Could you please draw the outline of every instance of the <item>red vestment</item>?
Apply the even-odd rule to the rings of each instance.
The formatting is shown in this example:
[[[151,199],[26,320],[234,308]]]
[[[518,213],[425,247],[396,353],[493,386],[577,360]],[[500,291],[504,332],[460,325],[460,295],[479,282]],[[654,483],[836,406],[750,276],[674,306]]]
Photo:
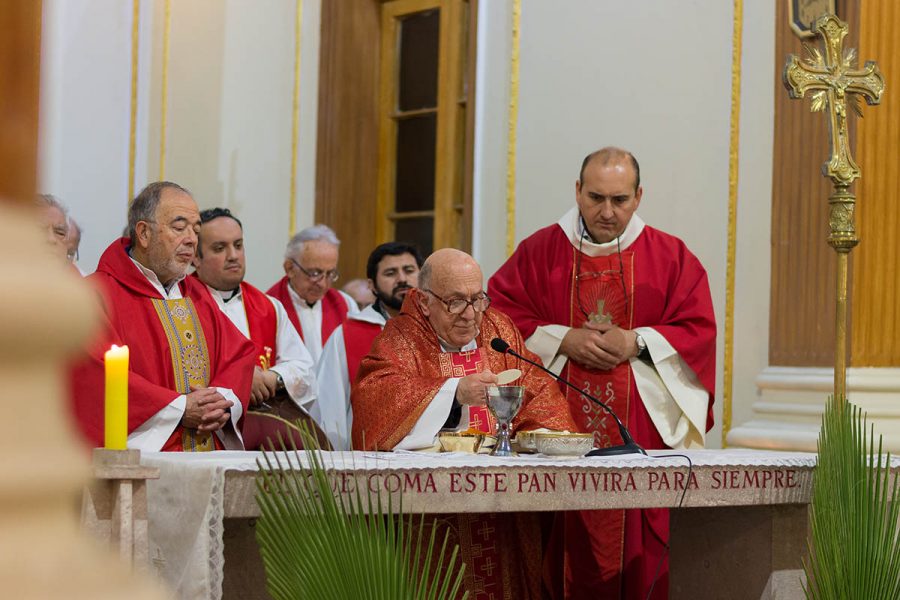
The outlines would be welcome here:
[[[347,319],[343,323],[343,334],[350,385],[355,381],[362,360],[368,353],[375,339],[382,330],[384,325],[355,319]]]
[[[490,280],[487,288],[494,306],[508,313],[525,336],[531,336],[539,326],[555,324],[579,328],[598,307],[593,293],[607,294],[604,311],[622,328],[650,327],[660,333],[696,375],[708,395],[707,430],[712,426],[715,374],[715,323],[707,276],[701,264],[679,239],[648,226],[618,255],[592,257],[578,252],[559,223],[543,228],[522,242],[515,252]],[[641,511],[603,511],[565,513],[565,525],[556,530],[565,564],[548,570],[549,578],[563,577],[550,583],[556,598],[645,598],[659,562],[665,556],[668,537],[668,511],[658,509]],[[636,441],[645,448],[666,448],[643,403],[628,362],[606,372],[586,368],[569,360],[561,375],[609,403],[628,427]],[[565,390],[581,430],[594,433],[600,446],[617,445],[622,441],[613,423],[579,394]],[[654,597],[667,597],[667,568],[663,562],[662,574],[654,589]]]
[[[266,370],[273,365],[277,355],[277,313],[270,299],[260,290],[254,286],[244,281],[240,283],[243,305],[250,336],[250,340],[256,347],[257,363],[262,369]],[[191,276],[199,280],[199,279],[196,272]]]
[[[387,322],[383,332],[374,341],[368,355],[363,360],[351,393],[353,416],[353,447],[359,449],[392,449],[410,432],[438,391],[451,376],[462,376],[462,372],[453,374],[451,353],[443,352],[438,338],[416,301],[419,291],[411,290],[407,295],[400,314]],[[527,389],[521,410],[513,423],[513,430],[545,428],[557,430],[572,430],[574,423],[553,379],[538,369],[508,354],[501,354],[488,348],[490,341],[497,336],[509,343],[512,349],[533,360],[539,360],[537,356],[526,349],[521,335],[508,316],[490,307],[484,315],[476,342],[482,358],[476,371],[489,368],[494,374],[513,367],[523,371],[521,382]]]
[[[418,289],[407,293],[400,315],[388,321],[363,360],[351,394],[353,413],[353,444],[356,449],[392,449],[409,433],[435,395],[448,379],[488,368],[495,373],[511,368],[523,370],[521,385],[526,386],[526,396],[519,414],[513,422],[513,430],[544,428],[572,431],[575,425],[553,379],[538,369],[511,356],[490,350],[489,343],[495,336],[506,340],[514,350],[533,360],[540,360],[525,348],[521,335],[507,316],[492,308],[485,312],[476,341],[477,349],[471,352],[443,352],[438,338],[418,304]],[[497,513],[451,515],[433,522],[450,522],[451,542],[459,544],[462,558],[466,565],[465,588],[474,600],[513,598],[540,598],[540,531],[536,514]]]
[[[257,366],[263,370],[267,370],[275,364],[278,356],[278,314],[272,300],[255,286],[244,281],[240,283],[241,303],[246,318],[249,340],[254,346]],[[286,440],[293,439],[298,449],[303,447],[302,438],[292,424],[298,418],[303,419],[307,418],[286,394],[270,403],[275,407],[264,412],[248,411],[242,419],[244,444],[246,449],[252,451],[269,448],[271,443],[278,448],[278,433]],[[214,301],[213,293],[205,284],[203,287]],[[194,272],[193,277],[199,279]]]
[[[256,348],[258,363],[262,369],[267,369],[274,365],[277,355],[277,328],[278,324],[276,311],[271,301],[262,291],[243,281],[240,285],[251,341]]]
[[[342,323],[348,312],[348,307],[346,302],[339,292],[333,288],[329,288],[321,300],[322,304],[322,318],[321,339],[323,347],[334,330]],[[270,288],[266,293],[282,302],[290,320],[300,335],[301,339],[305,339],[299,317],[295,308],[288,288],[290,280],[285,276]]]
[[[104,432],[104,353],[112,344],[129,346],[128,429],[130,434],[183,393],[189,381],[232,390],[241,401],[245,413],[250,393],[255,356],[252,345],[220,311],[201,282],[189,276],[178,284],[185,300],[177,308],[187,321],[196,320],[198,327],[187,331],[188,338],[202,337],[183,345],[185,372],[177,372],[170,340],[172,330],[163,324],[159,305],[166,302],[129,257],[126,251],[129,243],[128,238],[121,238],[109,246],[100,259],[96,272],[87,278],[97,289],[103,300],[104,326],[69,372],[75,418],[90,444],[102,447]],[[179,423],[161,450],[182,450],[183,428]],[[217,448],[221,447],[216,436],[211,437]]]

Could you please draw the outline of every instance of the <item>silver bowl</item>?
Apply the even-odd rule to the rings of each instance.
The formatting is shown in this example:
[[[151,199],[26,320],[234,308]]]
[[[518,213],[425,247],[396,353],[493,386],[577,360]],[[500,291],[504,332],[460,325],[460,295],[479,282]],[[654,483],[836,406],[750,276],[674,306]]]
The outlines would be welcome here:
[[[594,434],[584,433],[536,432],[534,436],[536,449],[539,453],[550,456],[582,456],[594,448]]]

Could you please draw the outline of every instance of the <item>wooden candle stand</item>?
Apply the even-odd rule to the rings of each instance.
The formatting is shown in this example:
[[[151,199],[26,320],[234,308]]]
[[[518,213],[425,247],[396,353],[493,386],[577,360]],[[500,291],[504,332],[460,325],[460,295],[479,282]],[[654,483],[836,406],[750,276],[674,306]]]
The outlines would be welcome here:
[[[129,564],[138,567],[149,565],[148,526],[148,513],[146,480],[159,478],[159,469],[140,465],[140,450],[110,450],[96,447],[93,452],[93,480],[84,493],[82,509],[82,524],[85,530],[116,547],[120,557]]]

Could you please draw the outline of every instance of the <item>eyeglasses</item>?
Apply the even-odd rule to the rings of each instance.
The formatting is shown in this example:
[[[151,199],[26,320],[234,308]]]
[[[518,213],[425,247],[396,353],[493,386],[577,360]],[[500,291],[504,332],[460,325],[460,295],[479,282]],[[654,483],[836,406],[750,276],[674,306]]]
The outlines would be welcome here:
[[[472,300],[458,298],[449,300],[445,300],[430,290],[424,289],[422,291],[429,293],[445,305],[447,310],[451,314],[458,315],[463,313],[470,304],[476,313],[480,313],[487,310],[491,301],[488,295],[483,292]]]
[[[315,269],[308,270],[301,266],[298,261],[292,258],[288,259],[312,282],[317,282],[326,277],[331,283],[337,281],[340,275],[338,270],[336,269],[326,271]]]

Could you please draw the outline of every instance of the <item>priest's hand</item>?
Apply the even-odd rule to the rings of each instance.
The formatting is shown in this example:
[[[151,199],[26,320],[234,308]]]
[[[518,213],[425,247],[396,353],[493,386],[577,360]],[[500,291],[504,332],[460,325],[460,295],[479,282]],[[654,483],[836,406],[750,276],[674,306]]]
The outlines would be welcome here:
[[[486,405],[486,390],[487,386],[497,383],[497,375],[492,372],[489,369],[482,372],[466,376],[460,379],[456,391],[456,400],[463,405]]]
[[[254,369],[251,391],[250,405],[254,406],[274,396],[277,390],[277,375],[274,371],[264,370],[257,365]]]
[[[607,329],[614,326],[607,324],[598,324],[589,322],[580,328],[572,328],[567,332],[560,345],[559,352],[579,364],[590,368],[602,370],[610,370],[621,362],[618,358],[607,350],[611,343],[603,341],[603,337]]]
[[[637,333],[632,330],[626,330],[611,324],[595,324],[588,322],[584,327],[602,332],[601,333],[599,344],[604,351],[615,359],[615,366],[638,355],[636,340]]]
[[[230,418],[229,410],[234,403],[224,398],[215,388],[192,388],[192,392],[186,395],[186,405],[184,414],[182,418],[182,423],[185,427],[202,431],[215,431],[223,428]]]

